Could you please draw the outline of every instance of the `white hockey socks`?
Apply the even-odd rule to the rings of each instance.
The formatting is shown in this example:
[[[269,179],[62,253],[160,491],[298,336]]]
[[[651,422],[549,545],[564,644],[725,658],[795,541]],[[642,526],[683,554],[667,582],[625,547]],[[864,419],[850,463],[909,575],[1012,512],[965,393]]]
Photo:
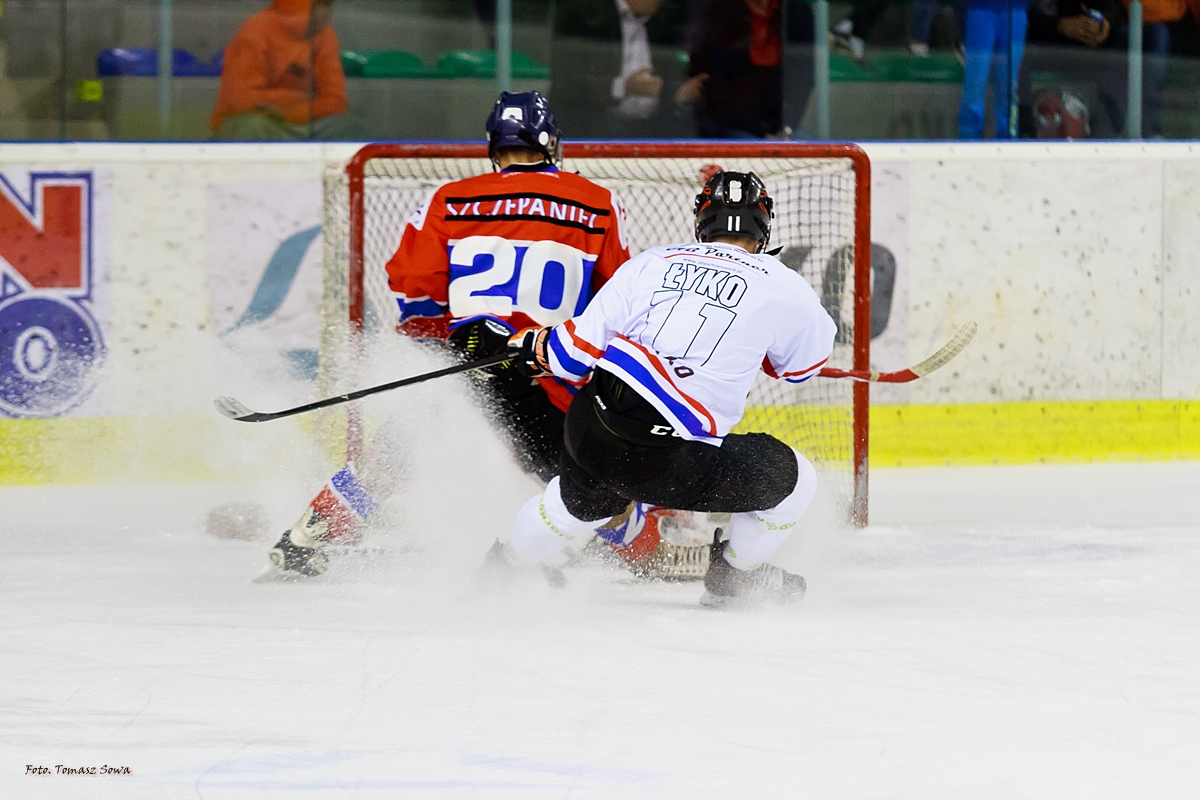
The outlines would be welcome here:
[[[732,515],[729,544],[725,551],[725,560],[739,570],[751,570],[766,562],[778,549],[804,514],[815,496],[817,485],[817,476],[812,464],[801,454],[793,448],[798,464],[798,476],[796,488],[775,507],[762,511],[736,513]]]
[[[557,476],[550,481],[542,494],[529,500],[518,513],[513,523],[508,542],[513,554],[519,562],[528,564],[543,563],[567,547],[573,539],[582,536],[589,536],[603,520],[585,521],[574,517],[566,508],[561,496],[559,480]]]
[[[730,525],[730,540],[725,552],[726,561],[739,570],[751,570],[766,562],[778,549],[807,510],[815,496],[817,485],[816,470],[803,455],[793,449],[798,465],[797,485],[781,502],[771,509],[733,514]],[[513,523],[507,543],[517,562],[529,564],[545,563],[579,537],[590,536],[604,520],[587,521],[576,518],[567,510],[561,496],[559,478],[555,477],[547,486],[543,494],[528,501],[518,513]]]

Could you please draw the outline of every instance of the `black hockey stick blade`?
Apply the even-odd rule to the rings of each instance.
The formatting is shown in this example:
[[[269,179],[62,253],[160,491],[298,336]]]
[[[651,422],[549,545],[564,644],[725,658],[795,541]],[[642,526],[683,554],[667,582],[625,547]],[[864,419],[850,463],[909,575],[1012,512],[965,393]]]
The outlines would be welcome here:
[[[261,422],[274,420],[344,403],[371,395],[449,375],[497,365],[513,359],[516,354],[511,351],[476,361],[459,364],[419,375],[379,385],[272,413],[255,412],[231,396],[215,398],[214,404],[218,412],[230,419],[246,422]]]
[[[219,413],[231,419],[247,421],[259,421],[253,418],[260,416],[257,412],[254,412],[243,404],[234,398],[226,396],[215,398],[214,403]]]

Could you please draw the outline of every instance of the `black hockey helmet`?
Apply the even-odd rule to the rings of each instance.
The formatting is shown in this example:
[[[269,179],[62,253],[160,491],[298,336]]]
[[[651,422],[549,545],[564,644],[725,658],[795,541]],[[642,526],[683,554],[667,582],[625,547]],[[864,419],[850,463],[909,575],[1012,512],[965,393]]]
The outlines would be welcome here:
[[[502,92],[487,120],[485,128],[487,137],[489,158],[495,163],[497,148],[516,147],[533,149],[541,152],[549,163],[557,164],[561,159],[561,132],[545,98],[537,91],[519,93]]]
[[[696,234],[698,241],[706,242],[720,235],[746,236],[759,242],[757,253],[765,248],[770,237],[773,203],[762,180],[753,172],[720,171],[709,178],[695,202]]]

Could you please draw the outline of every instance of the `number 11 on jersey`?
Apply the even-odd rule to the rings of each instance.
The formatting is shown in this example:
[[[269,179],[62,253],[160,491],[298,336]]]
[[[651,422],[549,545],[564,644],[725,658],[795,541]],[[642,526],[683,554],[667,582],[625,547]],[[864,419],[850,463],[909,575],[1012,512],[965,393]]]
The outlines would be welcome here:
[[[652,345],[657,352],[667,357],[699,359],[702,366],[706,364],[737,316],[734,310],[715,304],[706,302],[698,295],[680,290],[666,290],[653,293],[651,300],[651,309],[647,319],[648,332],[653,331]]]

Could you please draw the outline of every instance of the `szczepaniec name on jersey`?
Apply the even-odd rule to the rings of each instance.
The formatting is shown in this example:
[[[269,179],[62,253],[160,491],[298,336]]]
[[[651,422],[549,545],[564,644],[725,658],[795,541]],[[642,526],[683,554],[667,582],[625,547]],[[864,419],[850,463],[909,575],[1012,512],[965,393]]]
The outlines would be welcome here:
[[[532,193],[520,193],[471,197],[447,197],[445,201],[446,211],[445,222],[490,220],[491,219],[541,221],[568,227],[580,228],[590,233],[603,233],[607,228],[597,225],[597,219],[609,217],[611,210],[592,207],[546,194]]]

